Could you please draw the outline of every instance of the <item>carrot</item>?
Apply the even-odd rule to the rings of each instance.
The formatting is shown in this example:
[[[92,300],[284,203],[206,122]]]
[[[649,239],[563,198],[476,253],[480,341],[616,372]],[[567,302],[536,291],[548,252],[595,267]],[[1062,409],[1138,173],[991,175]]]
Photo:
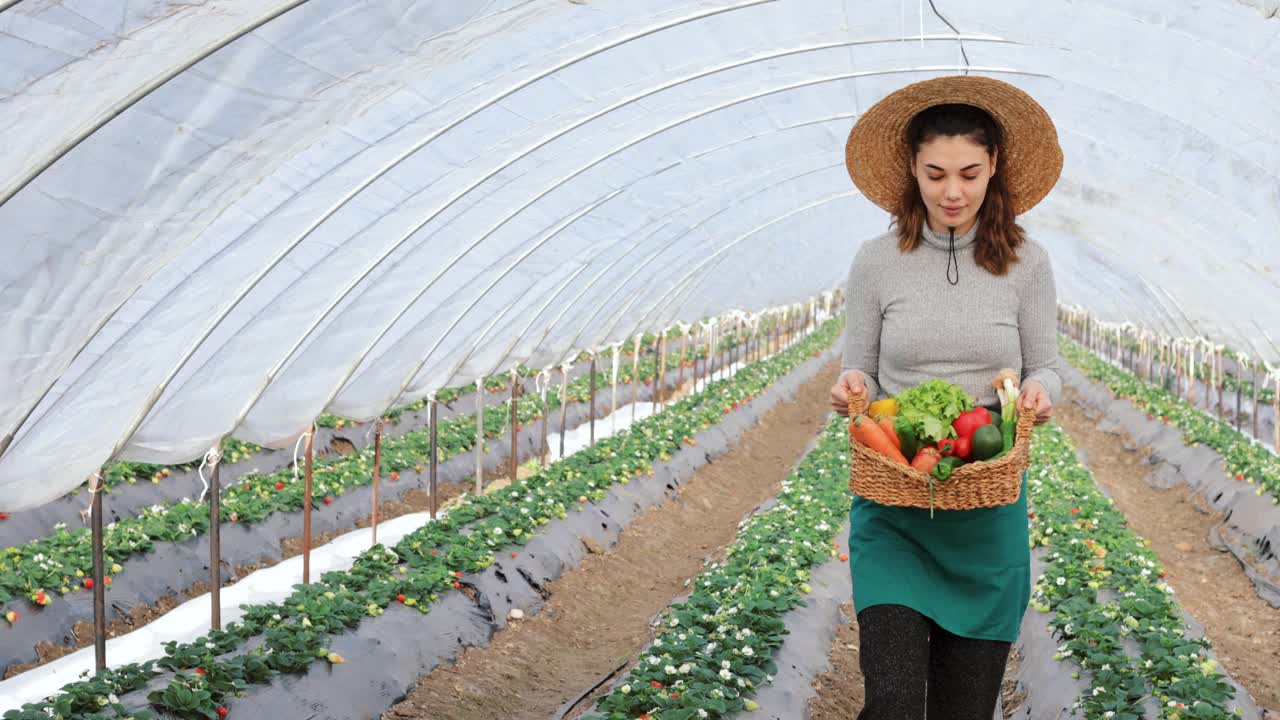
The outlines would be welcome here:
[[[854,429],[858,437],[868,448],[904,465],[909,464],[899,450],[895,448],[878,425],[865,415],[858,415],[854,421]]]
[[[877,420],[877,424],[894,446],[901,452],[901,441],[894,426],[895,418],[891,416],[882,416]]]

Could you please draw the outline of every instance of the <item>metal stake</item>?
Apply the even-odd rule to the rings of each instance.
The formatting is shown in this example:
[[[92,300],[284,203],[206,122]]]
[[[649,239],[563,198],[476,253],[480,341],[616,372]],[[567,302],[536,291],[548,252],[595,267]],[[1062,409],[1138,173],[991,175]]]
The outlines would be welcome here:
[[[665,376],[668,339],[665,330],[661,336],[660,345],[660,365],[658,373],[658,377],[655,390],[658,397],[659,409],[665,403],[667,398],[665,384]]]
[[[312,536],[311,525],[313,466],[313,441],[315,430],[314,421],[308,431],[305,446],[305,459],[303,536],[303,584],[310,584],[310,557]]]
[[[95,642],[95,667],[98,672],[106,669],[106,634],[105,611],[104,562],[104,538],[102,518],[103,506],[102,480],[105,474],[105,467],[89,478],[89,488],[92,495],[91,512],[93,601]]]
[[[566,417],[568,401],[567,394],[567,369],[562,365],[560,369],[562,375],[561,404],[561,418],[559,438],[559,458],[563,459],[565,448]]]
[[[209,530],[211,587],[210,591],[211,609],[211,629],[221,630],[220,611],[220,591],[221,587],[220,560],[220,497],[221,493],[220,476],[221,457],[216,445],[210,454],[212,462],[210,494],[210,525]]]
[[[688,337],[687,333],[683,333],[682,338],[680,354],[680,366],[677,383],[677,387],[683,387],[683,383],[684,369],[686,361],[686,354]]]
[[[431,503],[430,511],[432,520],[436,520],[438,508],[437,483],[438,467],[437,433],[438,421],[438,402],[433,393],[430,399],[430,477],[429,484]]]
[[[483,494],[483,447],[484,443],[483,424],[483,409],[484,405],[483,394],[483,381],[480,377],[476,379],[476,434],[474,448],[475,469],[474,474],[474,492],[477,497]]]
[[[510,470],[511,482],[514,484],[517,479],[518,433],[518,416],[517,383],[518,376],[514,368],[511,372],[511,447]]]
[[[593,448],[595,435],[594,431],[595,419],[596,372],[596,357],[594,353],[591,356],[590,374],[590,397],[589,401],[590,407],[590,415],[589,446]]]
[[[375,426],[375,453],[373,475],[372,526],[372,545],[377,545],[377,533],[379,518],[379,501],[380,473],[382,457],[382,447],[383,417],[378,417]]]

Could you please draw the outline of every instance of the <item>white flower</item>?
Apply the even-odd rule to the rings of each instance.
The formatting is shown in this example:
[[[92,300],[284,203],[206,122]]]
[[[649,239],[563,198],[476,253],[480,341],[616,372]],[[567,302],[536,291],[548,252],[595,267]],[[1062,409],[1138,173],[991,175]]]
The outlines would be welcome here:
[[[721,667],[725,669],[727,669],[731,667],[731,665],[730,661],[726,660],[722,660],[721,663]]]
[[[704,710],[702,709],[698,709],[697,712],[697,716],[700,718],[705,718],[709,717],[708,713]]]
[[[1057,578],[1056,583],[1059,586],[1063,586],[1066,582],[1066,578],[1061,576]]]
[[[692,665],[686,662],[679,667],[678,672],[682,674],[686,674],[690,673],[692,669]]]
[[[664,668],[664,672],[669,675],[676,674],[677,670],[673,665],[666,665]]]
[[[679,625],[679,621],[678,618],[674,617],[670,619],[669,626],[671,627],[675,627]]]
[[[651,655],[646,660],[652,665],[658,665],[661,661],[657,656]]]
[[[720,677],[726,680],[730,680],[732,677],[732,675],[728,669],[722,669],[719,673]]]

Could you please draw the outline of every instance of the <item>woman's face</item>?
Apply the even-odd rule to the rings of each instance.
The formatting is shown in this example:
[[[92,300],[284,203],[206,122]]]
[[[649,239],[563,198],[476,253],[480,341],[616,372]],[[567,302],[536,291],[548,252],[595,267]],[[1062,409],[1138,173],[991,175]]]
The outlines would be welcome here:
[[[935,232],[945,233],[951,227],[955,227],[957,236],[969,231],[976,221],[978,212],[985,198],[988,183],[995,170],[997,157],[995,153],[988,155],[985,146],[975,142],[966,136],[938,136],[922,144],[913,162],[912,173],[916,177],[927,212],[929,226]]]

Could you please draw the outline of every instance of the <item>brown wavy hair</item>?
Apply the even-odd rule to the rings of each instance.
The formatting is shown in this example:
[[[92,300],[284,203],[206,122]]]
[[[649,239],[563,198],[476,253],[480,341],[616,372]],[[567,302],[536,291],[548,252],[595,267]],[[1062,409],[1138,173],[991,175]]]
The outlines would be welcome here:
[[[921,145],[937,137],[963,136],[986,148],[989,156],[1001,146],[1000,127],[987,112],[975,106],[964,104],[943,104],[928,108],[913,117],[906,130],[910,156],[908,166],[904,168],[909,180],[899,207],[903,208],[901,215],[894,218],[889,227],[897,229],[898,245],[901,252],[912,252],[920,245],[922,233],[927,221],[927,212],[918,183],[910,171]],[[1004,182],[1006,153],[1000,152],[997,158],[996,172],[989,180],[984,200],[978,212],[975,245],[975,262],[995,275],[1005,275],[1010,264],[1019,260],[1016,249],[1026,241],[1025,231],[1016,221],[1008,189]]]

